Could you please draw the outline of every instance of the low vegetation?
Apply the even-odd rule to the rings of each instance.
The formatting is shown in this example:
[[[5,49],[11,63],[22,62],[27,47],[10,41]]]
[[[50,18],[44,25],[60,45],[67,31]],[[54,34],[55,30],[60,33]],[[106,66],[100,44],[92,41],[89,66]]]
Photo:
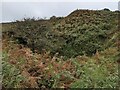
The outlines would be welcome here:
[[[118,28],[118,22],[117,18],[118,12],[115,11],[113,12],[108,9],[98,10],[97,11],[91,10],[76,10],[66,17],[57,17],[53,16],[48,20],[44,20],[24,19],[24,21],[17,21],[13,23],[7,24],[3,24],[3,33],[2,46],[3,52],[2,50],[3,78],[3,88],[119,88],[118,65],[119,61],[118,61],[120,53],[119,48],[118,50],[120,44],[119,39],[120,34]]]

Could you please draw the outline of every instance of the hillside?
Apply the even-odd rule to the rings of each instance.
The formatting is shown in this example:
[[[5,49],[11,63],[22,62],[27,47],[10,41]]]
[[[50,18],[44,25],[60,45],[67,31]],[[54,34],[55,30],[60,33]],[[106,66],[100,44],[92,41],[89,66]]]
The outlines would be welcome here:
[[[63,87],[68,88],[86,88],[84,87],[91,88],[89,87],[96,88],[109,88],[118,87],[118,65],[117,61],[120,54],[118,47],[120,45],[119,40],[120,33],[118,29],[118,17],[119,11],[111,11],[107,9],[102,10],[76,10],[71,13],[65,17],[57,17],[53,16],[48,20],[40,19],[42,20],[28,19],[24,19],[24,21],[18,21],[10,23],[2,24],[3,44],[3,72],[4,76],[3,83],[3,87],[21,87],[44,88],[42,87],[49,88]],[[11,74],[15,72],[18,73],[18,77],[16,74],[16,78]],[[8,81],[11,81],[10,77],[13,77],[13,82],[9,83]],[[14,71],[10,74],[9,68]],[[28,81],[24,78],[28,78]]]
[[[20,22],[13,24],[14,26],[10,32],[9,34],[14,34],[13,37],[19,40],[17,41],[24,44],[25,44],[29,47],[33,49],[37,49],[38,51],[42,51],[40,50],[44,49],[48,51],[48,49],[51,53],[55,54],[57,52],[61,55],[69,57],[74,57],[74,56],[87,54],[88,55],[92,55],[96,53],[96,50],[100,51],[108,47],[106,43],[107,41],[111,39],[113,35],[117,30],[118,29],[117,26],[118,22],[117,17],[117,12],[108,11],[102,10],[97,11],[89,10],[76,10],[66,17],[62,18],[51,17],[51,19],[49,20],[38,20],[40,21],[28,20],[30,19],[23,21],[25,22]]]

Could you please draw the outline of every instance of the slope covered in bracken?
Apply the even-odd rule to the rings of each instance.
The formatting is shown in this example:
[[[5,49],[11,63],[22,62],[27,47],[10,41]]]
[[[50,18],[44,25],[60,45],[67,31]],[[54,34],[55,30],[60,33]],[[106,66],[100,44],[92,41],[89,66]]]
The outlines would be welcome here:
[[[53,16],[48,20],[40,19],[42,20],[28,19],[24,19],[24,21],[18,21],[10,23],[2,24],[3,26],[2,31],[3,35],[2,42],[2,48],[3,78],[3,88],[61,88],[119,88],[118,79],[118,68],[119,58],[120,52],[118,48],[119,44],[120,33],[118,29],[118,11],[111,11],[107,9],[103,10],[76,10],[72,12],[72,13],[65,17],[57,17]]]
[[[86,54],[86,55],[90,56],[96,53],[97,49],[99,51],[101,51],[109,46],[106,46],[106,42],[109,41],[114,34],[118,29],[118,12],[105,10],[76,10],[69,15],[65,17],[56,17],[54,16],[49,19],[51,20],[36,20],[36,21],[33,19],[25,19],[25,21],[20,21],[13,23],[11,23],[10,27],[11,31],[7,32],[9,35],[13,36],[14,39],[18,40],[18,42],[23,44],[26,45],[31,48],[34,53],[35,48],[36,49],[40,52],[43,48],[44,49],[51,52],[51,54],[55,54],[57,52],[61,55],[69,58],[72,57],[74,57],[78,55],[82,55]],[[5,32],[9,29],[6,29]]]
[[[3,39],[3,77],[4,75],[3,82],[3,88],[86,88],[111,88],[115,87],[114,88],[118,87],[118,64],[116,60],[117,59],[116,57],[118,53],[117,48],[110,48],[106,50],[103,52],[98,52],[94,55],[92,57],[82,56],[76,56],[78,57],[68,59],[65,61],[62,57],[60,58],[57,57],[57,54],[52,57],[49,52],[45,52],[41,54],[36,53],[32,53],[32,51],[28,48],[24,47],[23,45],[17,44],[13,41],[11,41],[8,39]]]

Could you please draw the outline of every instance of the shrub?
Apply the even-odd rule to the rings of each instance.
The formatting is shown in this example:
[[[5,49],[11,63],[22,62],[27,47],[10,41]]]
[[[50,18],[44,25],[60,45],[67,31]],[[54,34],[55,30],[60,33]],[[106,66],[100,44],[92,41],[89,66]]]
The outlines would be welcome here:
[[[77,66],[80,68],[76,68],[80,71],[77,73],[80,73],[80,79],[79,79],[71,84],[71,88],[117,88],[118,86],[118,66],[117,66],[114,64],[112,64],[116,61],[114,59],[116,59],[112,56],[111,58],[111,56],[108,58],[106,58],[101,56],[100,58],[99,56],[99,62],[101,63],[97,64],[93,61],[96,61],[93,59],[89,59],[86,64],[85,63],[83,67],[79,66],[81,65]],[[109,66],[110,65],[112,65],[112,67],[110,67]],[[113,59],[114,61],[110,61]],[[109,68],[108,70],[108,66],[109,67]]]
[[[9,63],[8,57],[7,53],[3,53],[2,56],[3,54],[2,59],[2,66],[3,64],[2,68],[3,66],[2,70],[3,80],[2,81],[3,83],[2,84],[3,88],[20,88],[21,87],[21,83],[24,79],[24,77],[20,74],[20,70],[18,69],[13,65]]]
[[[90,56],[96,53],[96,50],[100,51],[107,47],[106,46],[107,40],[108,42],[111,37],[112,36],[108,34],[114,33],[114,30],[117,29],[116,24],[116,22],[115,24],[117,18],[113,18],[118,16],[116,15],[118,14],[114,14],[114,12],[104,12],[103,10],[99,11],[86,10],[82,10],[80,11],[78,10],[76,11],[64,18],[60,19],[54,16],[49,20],[41,20],[37,21],[30,19],[24,19],[24,21],[19,22],[14,25],[16,25],[14,28],[13,34],[14,38],[17,38],[19,43],[23,43],[23,44],[28,46],[29,47],[34,51],[36,49],[40,52],[44,49],[51,52],[52,56],[53,55],[57,52],[61,53],[60,54],[60,55],[68,57],[68,58],[77,56],[78,55],[82,55],[86,54],[86,55]]]

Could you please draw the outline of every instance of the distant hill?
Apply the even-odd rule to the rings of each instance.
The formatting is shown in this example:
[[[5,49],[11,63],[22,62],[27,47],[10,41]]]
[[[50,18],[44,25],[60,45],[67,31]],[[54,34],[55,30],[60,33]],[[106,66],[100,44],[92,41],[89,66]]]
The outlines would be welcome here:
[[[42,20],[26,19],[23,21],[18,21],[13,23],[3,24],[3,37],[5,37],[7,33],[7,35],[15,40],[19,43],[31,48],[34,53],[36,49],[38,52],[42,52],[42,50],[46,50],[51,52],[51,56],[52,55],[58,52],[60,56],[64,56],[68,57],[68,58],[77,56],[78,55],[85,55],[83,54],[90,56],[96,53],[96,51],[102,51],[106,49],[107,48],[115,46],[115,43],[117,39],[118,27],[118,12],[116,11],[111,11],[107,9],[103,9],[105,10],[76,10],[69,14],[68,16],[64,17],[56,17],[54,16],[52,17],[48,20]]]

